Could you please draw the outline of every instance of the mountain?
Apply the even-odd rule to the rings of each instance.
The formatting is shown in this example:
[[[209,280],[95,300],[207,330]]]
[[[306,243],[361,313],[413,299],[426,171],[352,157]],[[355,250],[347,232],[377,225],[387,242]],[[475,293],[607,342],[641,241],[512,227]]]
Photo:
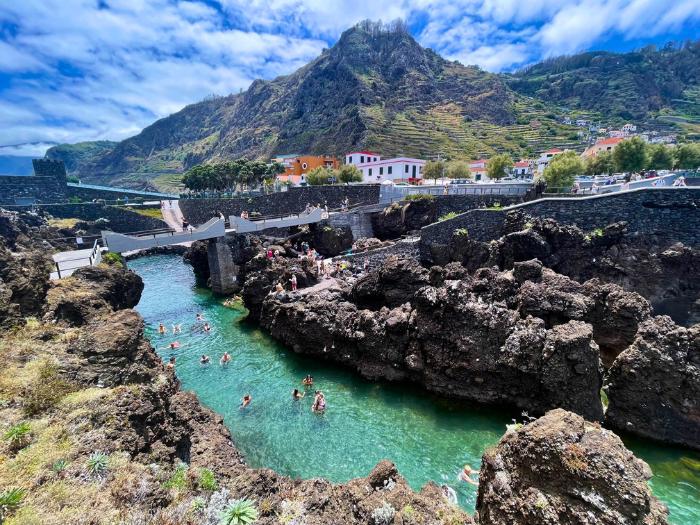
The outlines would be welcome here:
[[[622,121],[630,92],[639,100],[644,98],[643,83],[631,82],[621,91],[614,78],[613,67],[598,56],[625,56],[599,53],[577,61],[577,57],[549,61],[513,75],[494,74],[442,58],[432,50],[421,47],[400,22],[387,25],[365,21],[344,32],[337,43],[311,62],[290,75],[267,81],[255,80],[247,91],[233,95],[209,98],[149,125],[138,135],[88,153],[84,145],[76,145],[84,155],[75,155],[71,145],[49,149],[48,157],[70,159],[69,171],[90,182],[171,189],[178,184],[181,172],[198,163],[241,157],[265,159],[286,153],[339,154],[358,148],[375,149],[385,156],[399,155],[470,159],[505,151],[516,157],[533,155],[552,146],[582,150],[586,145],[580,136],[580,128],[562,124],[563,117],[583,115]],[[698,87],[697,77],[677,70],[678,87],[672,92],[663,87],[665,99],[633,113],[645,122],[680,93],[693,93]],[[583,83],[587,74],[602,78],[599,90],[605,105],[588,96]],[[697,50],[683,51],[693,66],[697,71]],[[663,86],[662,62],[654,62]],[[631,59],[629,69],[644,69]],[[668,63],[676,51],[663,52]],[[612,109],[617,112],[602,116],[595,113]],[[552,78],[560,88],[548,90]]]
[[[85,164],[115,148],[119,142],[108,141],[90,141],[71,144],[63,144],[49,148],[46,154],[47,158],[63,160],[67,171],[72,174],[77,174]]]
[[[658,51],[653,45],[631,53],[588,52],[573,56],[554,58],[527,68],[509,78],[509,86],[517,92],[537,98],[547,103],[595,113],[600,118],[610,118],[629,121],[640,121],[653,126],[653,117],[658,116],[658,124],[669,122],[700,124],[700,41],[687,43],[678,48],[671,44]]]

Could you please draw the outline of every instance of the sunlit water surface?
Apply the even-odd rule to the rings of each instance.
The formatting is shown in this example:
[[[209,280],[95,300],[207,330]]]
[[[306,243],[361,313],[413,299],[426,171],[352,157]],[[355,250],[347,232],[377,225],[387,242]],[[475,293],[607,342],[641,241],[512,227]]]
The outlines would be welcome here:
[[[514,415],[496,410],[462,406],[427,395],[415,386],[366,382],[350,371],[302,357],[284,349],[261,331],[240,323],[244,313],[226,307],[206,289],[197,287],[192,270],[177,255],[141,257],[128,265],[143,278],[146,286],[137,309],[146,320],[147,334],[163,359],[176,355],[176,371],[184,389],[194,391],[203,403],[223,416],[237,446],[252,467],[268,467],[292,477],[322,477],[339,482],[366,475],[379,460],[387,458],[396,463],[401,473],[416,490],[429,481],[450,485],[457,492],[460,504],[469,511],[474,511],[476,488],[458,481],[457,474],[465,463],[478,469],[483,451],[497,442]],[[671,522],[680,525],[700,524],[700,454],[638,441],[629,441],[628,446],[651,465],[655,475],[651,482],[654,493],[668,505],[671,511]],[[315,386],[326,393],[328,408],[322,417],[311,412],[312,390],[301,401],[292,401],[291,392],[308,372],[314,376]],[[194,320],[199,311],[211,325],[212,331],[206,334]],[[252,404],[244,410],[239,409],[240,400],[247,392],[253,396]],[[233,356],[227,367],[219,366],[219,359],[225,350]],[[169,332],[166,336],[157,335],[158,322],[164,322]],[[203,367],[198,360],[203,353],[211,357],[211,364]],[[170,334],[172,324],[182,324],[182,334]],[[180,349],[171,352],[168,344],[177,339]]]

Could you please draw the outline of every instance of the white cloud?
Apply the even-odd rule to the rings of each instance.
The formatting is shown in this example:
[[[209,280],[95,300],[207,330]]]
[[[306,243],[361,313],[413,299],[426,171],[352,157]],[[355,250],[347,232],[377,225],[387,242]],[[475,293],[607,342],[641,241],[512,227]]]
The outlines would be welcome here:
[[[0,145],[125,138],[156,120],[208,95],[235,93],[247,87],[254,78],[270,78],[291,72],[313,58],[339,37],[341,32],[364,18],[388,21],[400,17],[419,28],[417,40],[449,58],[495,71],[512,69],[544,57],[583,50],[604,38],[638,38],[680,30],[688,23],[700,21],[699,0],[571,0],[218,0],[218,4],[196,0],[26,0],[0,2],[0,24],[9,29],[0,35]]]

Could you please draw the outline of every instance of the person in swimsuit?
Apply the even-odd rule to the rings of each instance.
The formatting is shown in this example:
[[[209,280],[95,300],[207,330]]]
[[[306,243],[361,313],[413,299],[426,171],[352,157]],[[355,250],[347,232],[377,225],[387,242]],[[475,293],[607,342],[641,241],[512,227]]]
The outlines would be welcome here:
[[[180,347],[180,343],[177,341],[173,341],[175,342],[171,342],[169,346],[171,350],[174,350],[179,348]]]
[[[252,396],[250,394],[246,394],[243,398],[241,403],[239,407],[239,409],[242,409],[246,407],[250,404],[252,400]]]
[[[199,322],[203,321],[204,319],[203,314],[201,313],[197,313],[196,316],[196,321]]]
[[[303,385],[306,386],[312,386],[313,384],[313,378],[311,375],[307,375],[302,381]]]
[[[292,393],[292,396],[294,400],[298,400],[304,397],[305,395],[305,393],[301,392],[296,388],[295,387]]]
[[[164,323],[159,323],[158,331],[160,335],[163,335],[167,333],[167,330],[163,324]]]
[[[220,360],[220,364],[223,365],[227,365],[231,358],[228,352],[224,352],[224,353]]]
[[[203,354],[200,359],[200,363],[204,365],[210,363],[210,358],[206,355]]]
[[[321,391],[317,391],[316,396],[314,402],[312,406],[312,411],[317,413],[321,413],[325,411],[326,406],[325,397]]]
[[[471,478],[472,472],[473,474],[473,469],[469,465],[465,465],[459,475],[460,480],[476,486],[478,486],[478,481]]]
[[[168,370],[172,370],[175,368],[175,364],[176,360],[175,356],[171,356],[168,363],[166,367]]]
[[[210,325],[209,324],[205,322],[204,326],[203,328],[205,332],[209,332],[211,329]]]

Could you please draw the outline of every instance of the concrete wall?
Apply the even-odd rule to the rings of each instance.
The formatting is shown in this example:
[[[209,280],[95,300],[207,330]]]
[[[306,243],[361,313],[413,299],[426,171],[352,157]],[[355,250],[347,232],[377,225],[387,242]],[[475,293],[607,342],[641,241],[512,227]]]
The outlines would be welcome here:
[[[178,204],[184,216],[190,223],[196,225],[201,224],[216,216],[221,212],[227,217],[231,215],[239,215],[244,210],[250,213],[258,213],[264,216],[289,213],[297,213],[304,210],[307,203],[316,204],[327,204],[329,208],[337,208],[341,206],[343,199],[348,198],[351,204],[364,203],[370,204],[378,202],[379,196],[379,185],[357,185],[347,186],[339,185],[337,186],[315,186],[292,188],[285,192],[281,192],[249,198],[215,199],[181,199]]]
[[[33,159],[34,175],[30,176],[0,176],[0,205],[10,205],[36,202],[40,203],[53,202],[61,202],[66,200],[67,192],[65,167],[62,161],[57,161],[46,159]]]
[[[646,235],[654,235],[662,243],[682,242],[688,245],[698,245],[700,241],[700,188],[647,188],[626,192],[572,199],[560,198],[542,199],[509,207],[500,211],[484,210],[471,210],[453,219],[424,227],[421,231],[421,256],[430,261],[430,244],[448,244],[454,231],[459,228],[466,228],[471,238],[480,241],[489,241],[503,236],[503,223],[507,212],[517,210],[533,216],[554,219],[561,223],[575,225],[586,231],[604,227],[614,222],[627,221],[630,231]]]

